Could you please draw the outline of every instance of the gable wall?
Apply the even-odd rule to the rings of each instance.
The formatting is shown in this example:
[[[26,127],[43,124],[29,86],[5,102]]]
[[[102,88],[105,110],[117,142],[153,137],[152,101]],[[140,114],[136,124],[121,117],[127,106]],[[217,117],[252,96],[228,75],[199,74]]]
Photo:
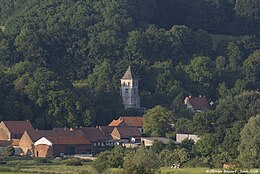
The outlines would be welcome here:
[[[39,144],[41,145],[36,145],[35,147],[34,154],[35,152],[35,157],[38,157],[49,158],[53,156],[53,147],[51,146],[45,145]]]
[[[11,140],[11,135],[8,129],[4,123],[2,121],[0,124],[0,140]]]
[[[34,144],[30,138],[27,133],[24,133],[19,142],[19,146],[23,151],[24,154],[28,153],[26,152],[29,151],[31,152],[32,155],[34,152],[33,147],[34,149]]]

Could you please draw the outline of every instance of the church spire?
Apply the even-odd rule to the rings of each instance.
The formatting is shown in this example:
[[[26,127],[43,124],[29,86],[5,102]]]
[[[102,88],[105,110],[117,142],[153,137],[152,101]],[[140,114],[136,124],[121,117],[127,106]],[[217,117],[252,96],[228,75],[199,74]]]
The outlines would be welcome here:
[[[125,109],[130,108],[140,108],[140,99],[138,87],[139,85],[139,78],[134,74],[133,69],[129,66],[123,77],[121,79],[121,97],[122,95],[123,102]]]
[[[129,66],[127,70],[122,78],[123,79],[135,80],[138,79],[136,75],[134,73],[130,65]]]

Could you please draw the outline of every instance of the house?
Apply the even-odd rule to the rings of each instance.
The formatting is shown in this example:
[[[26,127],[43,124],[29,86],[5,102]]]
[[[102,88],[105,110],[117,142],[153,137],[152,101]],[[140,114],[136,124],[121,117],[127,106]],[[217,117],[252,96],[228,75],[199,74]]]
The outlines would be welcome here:
[[[50,130],[42,130],[40,131],[32,130],[30,131],[25,131],[21,138],[19,142],[19,146],[22,150],[23,151],[23,155],[34,155],[34,143],[42,137],[48,135],[49,135],[53,132]]]
[[[176,141],[177,143],[181,143],[183,140],[188,139],[194,140],[195,144],[200,138],[199,139],[198,135],[192,134],[181,134],[177,133],[176,136]]]
[[[81,128],[77,128],[77,130],[82,130],[87,139],[89,140],[94,148],[100,146],[110,146],[114,144],[113,141],[109,141],[112,140],[112,137],[110,138],[103,133],[98,127],[79,127]]]
[[[113,139],[111,135],[112,131],[114,130],[115,126],[97,126],[98,130],[99,128],[100,130],[103,134],[108,140],[112,140]]]
[[[207,99],[206,98],[201,96],[197,97],[193,97],[189,96],[184,99],[184,103],[188,109],[189,109],[193,112],[204,112],[209,110],[210,109],[210,105]]]
[[[90,153],[92,150],[91,141],[87,140],[84,134],[81,130],[73,130],[69,131],[52,131],[51,134],[44,136],[38,140],[34,143],[34,151],[35,157],[51,157],[67,155]]]
[[[132,139],[132,142],[136,142],[140,141],[141,137],[141,135],[137,127],[128,126],[126,127],[115,127],[111,134],[112,138],[116,141],[121,142],[130,142]]]
[[[25,131],[30,131],[34,130],[34,129],[31,124],[30,121],[2,121],[0,124],[0,140],[7,140],[20,139]]]
[[[122,116],[117,119],[118,120],[114,120],[107,126],[118,126],[116,127],[123,126],[132,126],[137,127],[140,133],[143,133],[143,126],[144,120],[143,116]]]
[[[153,146],[154,142],[158,141],[164,143],[162,144],[167,144],[171,142],[172,140],[168,138],[164,137],[142,137],[141,140],[141,144],[145,146],[146,147]]]

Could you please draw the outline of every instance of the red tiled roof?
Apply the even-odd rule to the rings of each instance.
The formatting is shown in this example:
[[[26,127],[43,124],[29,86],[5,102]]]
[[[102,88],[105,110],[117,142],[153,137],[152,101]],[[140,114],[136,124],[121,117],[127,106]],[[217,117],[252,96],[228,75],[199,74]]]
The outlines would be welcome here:
[[[31,124],[30,121],[3,121],[3,122],[6,126],[10,132],[10,133],[15,134],[23,134],[25,130],[26,131],[29,131],[34,130],[34,129]]]
[[[39,131],[33,130],[29,131],[26,131],[26,132],[32,141],[34,142],[45,136],[51,135],[52,134],[52,130],[41,130]]]
[[[210,109],[210,106],[206,98],[204,97],[190,97],[192,98],[187,97],[185,100],[187,101],[185,102],[192,106],[194,110],[200,110],[205,111]]]
[[[128,126],[143,127],[144,118],[141,116],[121,116],[119,119],[123,120]]]
[[[107,126],[119,126],[123,121],[124,120],[116,119],[118,120],[114,120]]]
[[[114,120],[107,126],[124,126],[124,125],[139,127],[143,127],[143,117],[141,116],[122,116],[116,120]]]
[[[87,138],[88,140],[92,142],[93,141],[105,140],[107,139],[103,133],[102,134],[101,130],[95,127],[79,127],[81,128],[77,128],[77,130],[82,130],[84,134]]]
[[[132,127],[128,126],[130,127],[116,127],[115,130],[117,130],[119,133],[121,137],[122,138],[137,137],[141,137],[141,135],[137,127]]]
[[[90,141],[87,140],[84,134],[81,130],[75,130],[71,131],[62,131],[64,132],[58,131],[53,131],[48,135],[43,136],[52,142],[52,144],[61,145],[87,145],[91,144]]]

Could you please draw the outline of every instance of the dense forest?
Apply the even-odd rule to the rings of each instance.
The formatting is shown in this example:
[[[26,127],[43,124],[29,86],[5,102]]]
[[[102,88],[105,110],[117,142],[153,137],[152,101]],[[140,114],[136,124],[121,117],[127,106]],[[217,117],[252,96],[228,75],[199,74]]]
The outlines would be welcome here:
[[[199,149],[202,156],[222,152],[231,159],[235,159],[238,155],[237,147],[240,141],[240,132],[251,116],[256,116],[259,112],[260,103],[258,90],[260,82],[260,3],[255,0],[135,0],[40,0],[0,0],[0,120],[30,120],[35,128],[44,129],[63,126],[86,126],[105,125],[113,119],[123,115],[136,114],[134,110],[124,110],[120,94],[120,79],[130,64],[141,78],[140,87],[141,105],[148,109],[162,107],[174,115],[176,124],[175,130],[200,134],[205,140],[200,142],[210,144],[212,148]],[[188,95],[197,96],[202,95],[214,102],[211,112],[195,114],[189,112],[183,106],[183,99]],[[162,136],[171,136],[173,132],[162,132]]]

